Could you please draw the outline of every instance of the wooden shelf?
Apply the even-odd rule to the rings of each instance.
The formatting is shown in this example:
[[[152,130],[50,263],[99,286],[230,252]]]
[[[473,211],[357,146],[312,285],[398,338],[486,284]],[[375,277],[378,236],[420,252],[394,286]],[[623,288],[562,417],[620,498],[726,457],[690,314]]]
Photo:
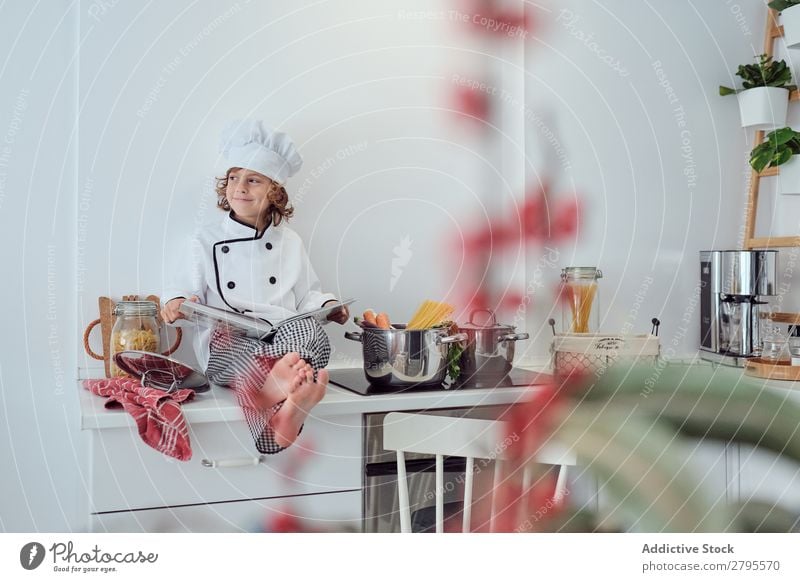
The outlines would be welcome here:
[[[800,380],[800,366],[791,366],[789,360],[774,361],[764,360],[756,358],[746,360],[745,367],[745,374],[750,376],[768,379],[777,380],[792,381],[796,382]]]
[[[762,237],[755,237],[756,217],[758,207],[760,178],[779,175],[779,168],[767,168],[761,172],[752,171],[751,178],[749,185],[745,210],[745,234],[743,246],[745,250],[772,248],[800,247],[800,236]],[[784,28],[779,23],[777,11],[767,7],[767,16],[765,26],[764,47],[763,54],[774,56],[774,44],[776,40],[784,35]],[[756,146],[762,143],[766,132],[758,129],[754,136],[753,144]],[[789,96],[790,101],[800,101],[800,90],[793,90]]]
[[[762,248],[783,248],[796,247],[800,246],[800,236],[786,236],[782,237],[760,237],[747,239],[745,246],[747,249]]]
[[[791,325],[800,325],[800,313],[778,312],[772,313],[762,312],[760,315],[761,319],[769,319],[776,323],[779,323]]]

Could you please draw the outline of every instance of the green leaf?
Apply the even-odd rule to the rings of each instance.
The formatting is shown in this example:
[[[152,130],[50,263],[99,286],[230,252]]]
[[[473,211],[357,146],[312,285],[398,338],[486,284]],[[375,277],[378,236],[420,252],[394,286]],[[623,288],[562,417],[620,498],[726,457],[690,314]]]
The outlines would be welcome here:
[[[459,342],[450,344],[447,357],[448,362],[447,365],[447,374],[452,382],[457,381],[461,374],[460,360],[465,348]]]
[[[782,148],[778,153],[778,154],[773,162],[773,166],[779,166],[789,161],[793,155],[791,149],[787,148]]]
[[[787,9],[800,3],[800,0],[773,0],[767,4],[769,7],[779,12],[781,12]]]
[[[735,513],[741,526],[742,531],[757,533],[794,533],[798,531],[798,514],[780,506],[751,499],[743,503],[735,505]],[[588,520],[589,516],[581,516],[584,520]]]
[[[800,461],[800,405],[786,393],[769,390],[742,375],[741,371],[707,366],[667,365],[657,376],[652,367],[610,369],[598,383],[586,394],[585,399],[600,399],[608,405],[624,402],[677,425],[682,433],[694,436],[701,436],[747,443],[768,448],[796,462]]]
[[[751,155],[750,164],[758,173],[765,169],[772,159],[774,154],[772,150],[767,147],[761,147],[764,146],[769,146],[766,142],[752,151]]]
[[[775,147],[779,146],[788,142],[792,139],[796,137],[797,133],[793,131],[790,127],[786,127],[773,131],[768,134],[767,138]]]
[[[751,151],[750,164],[756,171],[761,172],[768,165],[775,167],[787,162],[794,155],[800,154],[800,132],[795,131],[789,127],[785,127],[780,129],[772,131],[765,136],[765,140]]]
[[[719,86],[719,95],[724,96],[737,93],[737,90],[727,87],[723,86]]]
[[[756,57],[757,64],[753,64],[739,65],[736,75],[742,79],[743,88],[747,89],[766,86],[788,88],[787,84],[791,82],[791,70],[783,60],[777,61],[773,61],[771,56],[763,54]]]
[[[726,531],[731,528],[732,517],[723,504],[712,504],[703,489],[698,487],[690,466],[684,461],[692,449],[663,424],[641,415],[631,414],[627,407],[586,403],[564,411],[556,423],[555,438],[564,446],[575,452],[580,464],[586,466],[601,479],[603,489],[611,497],[612,505],[635,519],[634,529],[643,531],[676,532]]]

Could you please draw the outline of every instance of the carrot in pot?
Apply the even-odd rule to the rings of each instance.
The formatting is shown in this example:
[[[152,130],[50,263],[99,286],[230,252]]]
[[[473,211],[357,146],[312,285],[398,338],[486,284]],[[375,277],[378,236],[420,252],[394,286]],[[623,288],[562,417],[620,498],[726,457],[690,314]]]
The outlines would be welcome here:
[[[377,325],[376,316],[375,312],[371,309],[368,309],[363,313],[363,317],[364,321],[368,323],[373,325]]]
[[[388,314],[384,313],[380,313],[376,318],[376,323],[379,328],[384,329],[391,329],[391,326]]]

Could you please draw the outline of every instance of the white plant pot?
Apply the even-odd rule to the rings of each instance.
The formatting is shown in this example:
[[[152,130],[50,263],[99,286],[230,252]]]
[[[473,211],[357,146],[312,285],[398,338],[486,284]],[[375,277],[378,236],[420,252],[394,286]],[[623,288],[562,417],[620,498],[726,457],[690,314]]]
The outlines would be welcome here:
[[[800,48],[800,5],[796,5],[781,11],[781,23],[784,29],[784,41],[787,47],[792,48]]]
[[[741,123],[742,127],[753,127],[758,130],[772,130],[786,126],[789,97],[789,91],[783,88],[771,87],[757,87],[741,91],[737,95],[740,108]]]
[[[794,155],[789,161],[779,166],[778,179],[778,193],[789,195],[800,195],[800,155]]]

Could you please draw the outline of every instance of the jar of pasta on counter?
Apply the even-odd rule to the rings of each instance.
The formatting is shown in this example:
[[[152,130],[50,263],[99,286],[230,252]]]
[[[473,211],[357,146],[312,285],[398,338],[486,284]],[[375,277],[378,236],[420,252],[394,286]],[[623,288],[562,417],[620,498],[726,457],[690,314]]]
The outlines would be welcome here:
[[[562,331],[569,333],[584,333],[597,332],[599,327],[598,286],[598,281],[602,276],[602,272],[595,267],[567,267],[562,270]]]
[[[112,377],[129,375],[116,366],[114,357],[117,353],[127,350],[135,350],[156,353],[160,352],[159,326],[157,318],[157,305],[151,301],[121,301],[115,305],[114,313],[116,320],[112,329],[110,341],[110,372]]]

